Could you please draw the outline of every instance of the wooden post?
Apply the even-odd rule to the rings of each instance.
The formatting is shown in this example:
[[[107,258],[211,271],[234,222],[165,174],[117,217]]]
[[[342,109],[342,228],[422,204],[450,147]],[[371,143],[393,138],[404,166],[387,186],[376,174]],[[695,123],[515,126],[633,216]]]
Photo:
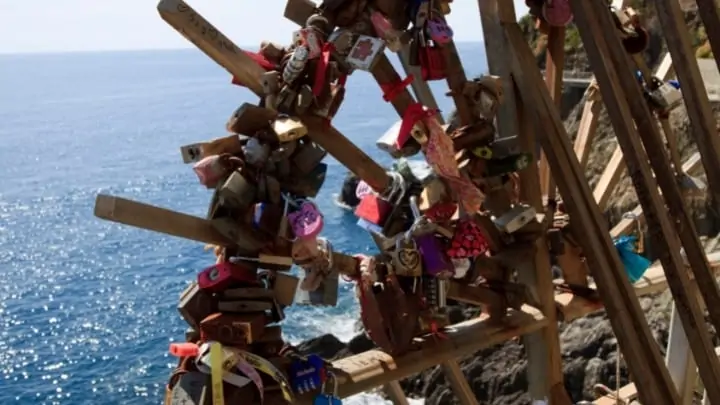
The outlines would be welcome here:
[[[450,360],[442,363],[441,368],[452,389],[453,392],[457,397],[461,405],[479,405],[479,404],[458,363],[456,360]]]
[[[409,63],[409,49],[406,45],[398,54],[400,61],[407,76],[413,75],[414,79],[411,85],[416,99],[429,108],[438,109],[437,118],[441,124],[445,124],[445,121],[439,109],[437,102],[428,83],[424,80],[422,80],[421,70],[418,66],[414,66]]]
[[[383,390],[388,397],[394,405],[409,405],[408,400],[403,391],[402,388],[397,380],[386,383],[383,387]]]
[[[681,256],[675,233],[679,233],[692,268],[695,263],[706,270],[712,281],[712,276],[703,251],[686,210],[673,172],[668,165],[665,151],[661,136],[632,71],[627,67],[632,65],[613,29],[608,29],[613,23],[608,9],[596,3],[572,0],[573,8],[582,39],[593,67],[610,116],[631,177],[644,211],[652,240],[657,247],[668,279],[668,284],[679,307],[679,311],[704,381],[720,381],[720,362],[712,356],[713,348],[709,335],[704,327],[704,319],[695,298],[689,296],[690,283]],[[678,226],[674,229],[660,196],[644,151],[646,151],[671,213]],[[649,392],[641,387],[640,394],[643,402],[648,403]],[[642,378],[631,367],[631,372],[638,381]],[[720,300],[716,286],[712,285],[716,298]],[[718,401],[720,401],[720,387],[716,387]],[[671,395],[678,395],[675,390],[671,389]],[[639,128],[635,129],[633,117]],[[642,145],[638,137],[642,137]],[[627,347],[624,352],[627,356]]]
[[[625,171],[624,157],[621,148],[617,147],[617,145],[601,176],[593,192],[594,198],[600,210],[604,212],[615,188],[621,179],[622,175]]]
[[[599,115],[602,105],[601,99],[597,87],[597,83],[594,78],[587,90],[587,99],[585,103],[577,135],[573,147],[581,166],[584,170],[587,164],[595,133],[597,129],[599,119]]]
[[[587,237],[582,240],[582,245],[600,293],[606,305],[606,310],[618,340],[625,349],[627,362],[634,375],[640,375],[639,385],[646,394],[645,402],[649,404],[677,404],[677,395],[632,288],[625,274],[617,252],[607,233],[607,228],[595,203],[588,185],[580,168],[557,109],[548,92],[540,73],[535,66],[534,58],[517,24],[505,23],[505,30],[513,55],[513,74],[522,89],[520,93],[524,105],[531,110],[541,144],[546,152],[559,189],[571,217],[578,227],[586,232]]]
[[[563,78],[565,54],[564,48],[565,36],[566,31],[564,27],[551,27],[548,36],[548,41],[546,61],[545,82],[554,101],[557,108],[560,109],[562,105]],[[547,211],[551,217],[554,213],[556,194],[556,186],[544,152],[540,160],[540,176],[541,188],[543,195],[547,197]]]
[[[689,34],[684,21],[683,13],[677,0],[656,0],[654,3],[660,24],[664,32],[669,52],[672,56],[677,77],[681,85],[681,89],[691,124],[693,128],[692,133],[700,151],[714,205],[716,209],[720,208],[720,139],[717,135],[717,127],[702,77],[691,44]],[[702,4],[703,10],[700,12],[710,39],[710,31],[714,34],[714,44],[715,50],[720,51],[720,31],[717,6],[713,0],[707,1],[698,0],[698,6]],[[716,62],[720,56],[716,53]],[[708,21],[715,25],[709,26]]]
[[[505,35],[500,23],[501,13],[505,13],[508,19],[516,18],[513,2],[504,2],[500,8],[497,0],[478,0],[486,55],[489,73],[503,78],[503,90],[504,100],[498,111],[497,120],[498,136],[502,138],[517,135],[516,108],[514,96],[514,86],[509,76],[510,68],[510,56],[507,52]],[[535,147],[529,149],[534,151]]]
[[[212,59],[238,79],[259,97],[263,95],[261,77],[265,70],[239,48],[229,39],[183,0],[161,0],[158,4],[157,8],[160,15],[165,21]]]

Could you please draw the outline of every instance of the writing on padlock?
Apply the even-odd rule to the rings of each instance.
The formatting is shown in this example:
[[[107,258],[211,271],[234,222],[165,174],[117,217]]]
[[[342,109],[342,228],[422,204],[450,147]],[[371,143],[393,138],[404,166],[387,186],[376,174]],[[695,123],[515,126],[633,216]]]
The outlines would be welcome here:
[[[385,43],[383,40],[369,36],[364,35],[360,35],[353,46],[346,58],[346,62],[354,68],[357,69],[367,71],[371,71],[380,54],[381,55],[385,47]]]
[[[294,358],[289,370],[290,383],[293,390],[299,394],[303,394],[320,388],[327,378],[327,374],[325,366],[325,361],[317,355],[311,354],[305,358],[297,357]]]
[[[411,277],[418,277],[422,276],[422,261],[415,240],[410,237],[410,235],[403,235],[397,238],[392,262],[396,274],[400,276]]]
[[[451,42],[454,34],[452,29],[442,17],[437,16],[432,18],[427,21],[427,30],[430,37],[435,43],[439,45],[443,45],[447,44]]]
[[[316,204],[312,201],[306,200],[301,203],[298,210],[288,214],[288,219],[294,234],[297,238],[304,239],[314,239],[319,235],[323,228],[324,224],[323,216]]]

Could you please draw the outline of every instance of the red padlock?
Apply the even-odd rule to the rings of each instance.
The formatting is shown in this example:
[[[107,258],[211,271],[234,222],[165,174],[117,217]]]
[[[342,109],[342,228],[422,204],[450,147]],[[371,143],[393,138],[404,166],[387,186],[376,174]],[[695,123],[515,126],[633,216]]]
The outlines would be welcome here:
[[[422,79],[426,81],[441,80],[446,79],[446,66],[444,53],[441,47],[428,45],[420,48],[419,55],[421,70]]]
[[[244,263],[222,262],[205,269],[198,274],[198,285],[200,289],[210,292],[219,292],[225,290],[234,284],[240,283],[257,284],[257,267]]]
[[[385,224],[393,209],[405,195],[406,189],[404,181],[400,175],[394,178],[392,187],[386,199],[374,192],[364,194],[355,210],[355,215],[364,220],[381,227]]]

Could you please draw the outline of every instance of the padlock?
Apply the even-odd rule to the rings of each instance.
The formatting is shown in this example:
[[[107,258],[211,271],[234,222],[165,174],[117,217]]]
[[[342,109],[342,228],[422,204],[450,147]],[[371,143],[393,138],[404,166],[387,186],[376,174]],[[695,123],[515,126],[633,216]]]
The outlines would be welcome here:
[[[318,106],[313,111],[313,113],[328,120],[332,120],[337,113],[344,100],[345,90],[344,84],[336,83],[332,83],[330,86],[330,92],[326,93],[322,100],[318,100]]]
[[[279,142],[284,143],[298,140],[307,134],[308,130],[303,123],[299,119],[285,115],[281,115],[272,122],[272,128],[276,135]]]
[[[169,398],[169,402],[166,401],[165,405],[211,405],[212,401],[212,386],[210,382],[210,376],[198,371],[190,371],[182,374],[177,381],[172,390]]]
[[[242,256],[238,256],[231,258],[231,262],[249,265],[253,263],[262,269],[278,271],[289,271],[293,264],[293,259],[289,256],[265,253],[259,253],[256,257]]]
[[[312,87],[304,83],[299,89],[296,101],[295,109],[295,113],[301,116],[305,114],[310,108],[313,104],[315,98]]]
[[[355,210],[355,215],[361,219],[365,220],[377,226],[382,227],[388,219],[394,207],[400,204],[401,199],[404,198],[405,190],[400,188],[398,184],[394,183],[386,199],[375,193],[365,195],[360,201]],[[403,183],[403,188],[405,187]]]
[[[400,31],[395,29],[385,15],[376,10],[373,10],[370,15],[370,19],[375,31],[380,38],[384,39],[387,47],[391,52],[398,52],[403,48],[403,44],[401,40],[402,34]]]
[[[681,91],[668,82],[664,82],[649,94],[654,108],[659,114],[667,114],[675,108],[682,104],[683,100]]]
[[[343,56],[347,56],[350,52],[354,44],[353,40],[354,36],[353,32],[347,29],[341,29],[337,29],[331,33],[328,39],[328,42],[331,42],[338,55]]]
[[[395,171],[401,174],[403,178],[410,182],[422,185],[425,185],[432,181],[435,176],[433,169],[425,160],[409,160],[404,158],[400,158],[394,162],[393,166]]]
[[[416,221],[408,232],[408,237],[414,240],[422,258],[424,272],[434,277],[443,278],[451,277],[454,273],[454,267],[440,241],[436,235],[431,225],[421,214],[417,204],[417,197],[413,196],[410,199],[410,206]]]
[[[282,78],[283,82],[289,85],[299,78],[304,71],[309,59],[310,53],[308,48],[304,46],[297,46],[292,52],[282,72]]]
[[[221,157],[217,155],[205,157],[194,165],[193,166],[193,170],[196,174],[200,183],[210,189],[215,188],[219,182],[227,177],[229,169]]]
[[[270,41],[262,41],[260,45],[260,54],[264,56],[268,60],[276,65],[280,64],[282,59],[287,52],[285,48],[281,45]],[[277,73],[276,71],[272,73]]]
[[[410,130],[410,134],[412,138],[405,141],[400,141],[400,131],[403,125],[403,120],[399,120],[388,129],[376,142],[376,146],[380,149],[388,153],[394,158],[407,157],[413,156],[419,152],[421,148],[421,143],[416,140],[427,140],[427,134],[421,122],[415,123]]]
[[[266,108],[275,109],[277,105],[277,95],[280,90],[279,83],[280,85],[280,73],[276,71],[264,72],[261,79],[261,81],[265,98],[264,100]]]
[[[326,376],[326,369],[324,360],[315,354],[311,354],[306,357],[295,356],[289,368],[289,378],[293,391],[299,394],[304,394],[316,390],[322,386],[323,381]]]
[[[225,313],[252,313],[263,312],[271,310],[273,306],[272,302],[264,301],[250,301],[247,300],[243,301],[218,301],[218,311]]]
[[[200,288],[198,283],[193,281],[183,292],[180,296],[179,302],[177,308],[183,319],[191,326],[197,328],[202,320],[216,311],[217,300],[210,294]]]
[[[243,152],[244,162],[249,165],[260,168],[264,166],[268,159],[270,154],[270,147],[267,143],[263,143],[257,138],[253,136],[243,147]]]
[[[503,232],[510,234],[515,232],[536,219],[536,212],[535,208],[529,205],[517,204],[507,212],[497,218],[493,219],[494,224]]]
[[[337,306],[339,287],[339,276],[337,272],[332,271],[324,275],[318,287],[312,291],[306,291],[299,287],[303,284],[299,284],[295,298],[296,305],[323,306]]]
[[[249,138],[248,136],[235,134],[229,136],[215,139],[208,142],[204,142],[187,145],[181,147],[181,154],[184,163],[194,163],[198,162],[204,158],[209,156],[226,154],[235,155],[242,152],[242,146]]]
[[[296,172],[304,175],[312,171],[327,155],[327,151],[314,142],[303,140],[291,158],[292,166],[297,170]]]
[[[196,144],[185,145],[180,148],[183,161],[185,164],[198,162],[202,159],[203,153],[203,147],[208,143],[194,143]]]
[[[233,133],[254,136],[260,131],[269,129],[269,123],[277,116],[277,112],[271,109],[248,103],[243,103],[239,108],[235,110],[226,124],[226,129]],[[238,154],[240,151],[227,151],[221,152],[213,150],[203,150],[208,154],[221,154],[223,153]]]
[[[243,253],[254,253],[267,246],[270,241],[266,236],[253,231],[251,225],[241,222],[229,217],[218,217],[211,220],[211,224],[214,229],[231,241],[235,243],[238,249]]]
[[[426,26],[427,32],[430,38],[438,45],[445,45],[451,42],[453,38],[453,31],[444,19],[440,16],[434,16],[426,21]]]
[[[441,47],[428,45],[429,46],[419,47],[419,61],[421,68],[421,73],[422,79],[426,81],[443,80],[447,77],[445,62],[445,57],[443,53],[443,49]]]
[[[519,153],[521,154],[511,155],[497,159],[491,159],[486,161],[484,177],[495,177],[523,170],[531,164],[533,160],[532,154],[526,153]]]
[[[246,264],[242,264],[227,262],[223,262],[207,268],[200,272],[197,277],[197,282],[200,289],[207,292],[219,292],[238,284],[253,284],[257,283],[257,267]]]
[[[573,19],[573,15],[569,0],[544,0],[542,8],[542,13],[543,17],[550,25],[558,27],[566,27]]]
[[[308,60],[312,60],[321,56],[322,52],[322,41],[315,29],[309,28],[302,28],[293,33],[293,44],[297,47],[305,47],[308,52]]]
[[[269,236],[275,237],[279,235],[280,227],[283,214],[283,210],[281,206],[277,204],[263,203],[256,203],[252,212],[252,220],[253,228],[264,233]]]
[[[311,201],[307,200],[302,202],[298,210],[288,214],[288,219],[291,227],[296,238],[307,240],[313,240],[317,238],[322,230],[324,225],[324,221],[323,216],[316,204]]]
[[[317,394],[313,401],[313,405],[342,405],[342,401],[338,395],[338,381],[332,372],[327,372],[327,380],[333,384],[332,387],[333,387],[331,392],[326,392],[326,386],[327,382],[323,381],[321,389],[319,394]]]
[[[411,238],[406,238],[405,235],[402,235],[396,239],[395,249],[392,254],[392,262],[394,271],[398,276],[409,277],[421,277],[423,269],[420,254],[415,241]]]
[[[257,287],[244,287],[227,289],[217,294],[218,299],[229,301],[239,299],[255,299],[267,301],[271,301],[273,298],[273,292],[264,286],[259,286]],[[258,278],[259,279],[263,278],[261,273]]]
[[[291,306],[293,303],[295,298],[295,294],[300,281],[298,277],[284,273],[275,273],[271,278],[272,289],[275,300],[282,306]]]
[[[382,55],[385,47],[385,42],[381,39],[365,35],[360,35],[353,46],[346,58],[346,62],[354,68],[357,69],[367,71],[371,71],[379,56]]]
[[[467,218],[459,220],[455,227],[455,232],[451,241],[450,246],[447,251],[448,256],[453,259],[473,258],[483,254],[489,250],[489,245],[484,236],[481,228],[473,219]]]
[[[309,173],[305,175],[299,174],[297,176],[293,175],[292,178],[282,184],[283,190],[294,195],[311,198],[316,197],[325,181],[327,170],[327,164],[323,163],[320,163]]]
[[[226,345],[233,345],[244,346],[252,343],[260,338],[263,334],[267,319],[266,315],[261,313],[251,314],[232,314],[214,313],[203,320],[200,324],[200,331],[207,340],[217,341]]]
[[[255,203],[257,196],[257,188],[246,179],[242,170],[237,170],[230,174],[230,175],[222,186],[218,190],[218,202],[225,207],[240,212],[245,212]]]
[[[284,85],[281,89],[277,97],[277,105],[276,109],[281,112],[286,113],[294,113],[294,108],[297,102],[298,93],[293,88],[288,85]]]

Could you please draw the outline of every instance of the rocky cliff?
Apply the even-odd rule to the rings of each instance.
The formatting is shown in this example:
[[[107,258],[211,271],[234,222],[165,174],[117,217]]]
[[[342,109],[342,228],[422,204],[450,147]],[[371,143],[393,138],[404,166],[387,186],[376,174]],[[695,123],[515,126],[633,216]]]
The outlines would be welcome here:
[[[603,311],[560,325],[566,388],[575,402],[593,399],[592,386],[600,382],[612,388],[628,383],[628,373],[621,358],[621,373],[616,375],[617,348],[612,329]],[[462,360],[461,365],[477,397],[482,404],[505,405],[528,405],[526,369],[527,362],[523,348],[518,341],[510,341],[478,352]],[[402,381],[403,388],[412,396],[426,398],[428,405],[458,403],[438,366]],[[606,113],[603,109],[586,175],[591,185],[596,184],[616,144],[614,133]],[[672,301],[669,292],[640,300],[649,324],[663,353],[667,344],[670,313]],[[301,348],[305,351],[319,353],[328,358],[341,357],[370,349],[374,345],[361,333],[348,343],[340,342],[330,334],[304,343]],[[655,66],[666,51],[661,30],[650,1],[632,0],[631,5],[643,15],[651,38],[644,56],[651,67]],[[683,1],[686,23],[692,36],[697,57],[712,57],[706,35],[692,1]],[[573,71],[591,71],[576,27],[570,25],[568,29],[565,49],[567,54],[565,69]],[[611,223],[618,220],[620,215],[637,205],[637,198],[629,179],[626,175],[610,203],[608,218]],[[690,126],[686,111],[681,107],[672,113],[671,124],[679,137],[681,153],[685,159],[697,150],[690,136]],[[539,67],[544,68],[547,38],[536,31],[530,17],[524,17],[521,22],[525,34],[535,52]],[[566,112],[566,126],[569,136],[575,139],[584,100]],[[453,308],[454,322],[476,315],[477,310],[458,305]],[[353,184],[350,180],[346,185],[348,196],[355,194]],[[720,109],[715,105],[716,117]],[[705,211],[700,202],[699,211]],[[720,343],[716,337],[716,345]]]

